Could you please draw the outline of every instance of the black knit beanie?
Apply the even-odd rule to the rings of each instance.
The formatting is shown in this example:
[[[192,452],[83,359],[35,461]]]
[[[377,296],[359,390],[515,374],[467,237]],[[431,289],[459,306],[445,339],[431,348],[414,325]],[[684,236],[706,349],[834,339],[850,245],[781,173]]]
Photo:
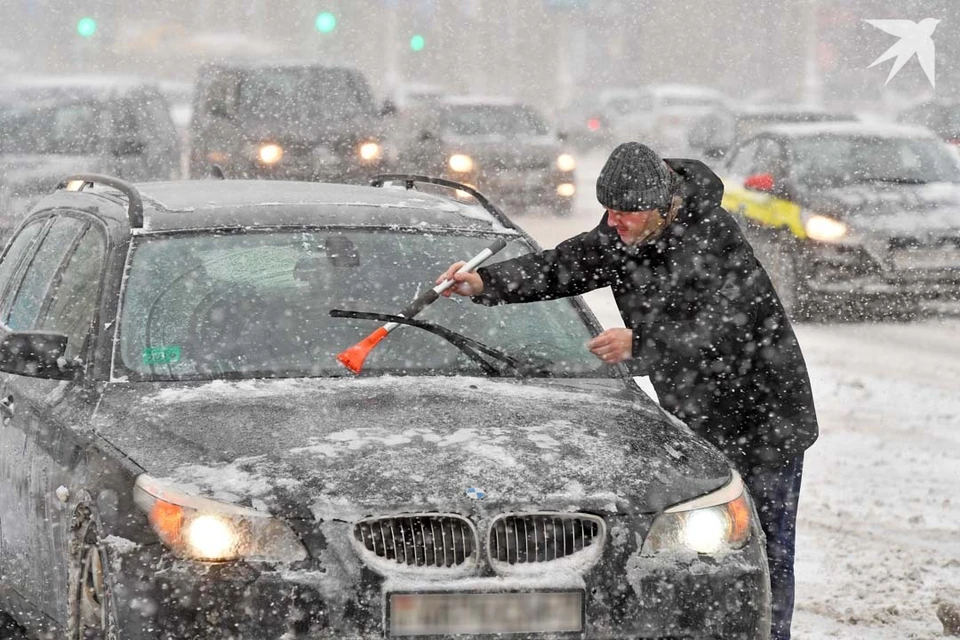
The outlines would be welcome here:
[[[680,178],[652,149],[638,142],[627,142],[619,145],[610,155],[600,173],[596,185],[597,200],[607,209],[630,212],[664,208],[669,205],[673,194],[679,191]]]

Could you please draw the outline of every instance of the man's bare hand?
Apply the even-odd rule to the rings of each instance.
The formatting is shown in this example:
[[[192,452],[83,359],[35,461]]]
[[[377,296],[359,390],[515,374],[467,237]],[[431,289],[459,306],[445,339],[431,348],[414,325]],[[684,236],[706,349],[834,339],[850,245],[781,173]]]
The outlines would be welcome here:
[[[623,328],[617,328],[606,330],[588,342],[587,346],[590,351],[605,363],[613,364],[632,358],[633,340],[633,333],[631,329]]]
[[[439,284],[445,280],[452,278],[458,283],[444,291],[441,295],[448,297],[453,293],[463,296],[473,296],[482,293],[484,286],[481,278],[476,272],[456,273],[465,263],[464,261],[458,261],[452,265],[437,279],[435,284]]]

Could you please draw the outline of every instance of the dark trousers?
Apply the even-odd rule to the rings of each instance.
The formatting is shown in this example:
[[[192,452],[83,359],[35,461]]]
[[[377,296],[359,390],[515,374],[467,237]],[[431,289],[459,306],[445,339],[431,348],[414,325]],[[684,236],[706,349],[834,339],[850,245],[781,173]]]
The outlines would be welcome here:
[[[800,455],[778,469],[758,469],[743,478],[753,498],[766,539],[766,546],[771,584],[771,640],[789,640],[795,593],[794,568],[796,520],[804,456]]]

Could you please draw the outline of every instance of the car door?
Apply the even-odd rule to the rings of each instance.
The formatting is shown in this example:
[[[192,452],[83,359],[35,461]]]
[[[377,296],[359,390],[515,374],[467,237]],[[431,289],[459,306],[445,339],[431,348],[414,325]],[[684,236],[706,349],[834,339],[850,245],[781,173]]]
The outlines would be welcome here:
[[[785,177],[784,164],[784,151],[781,144],[777,140],[767,137],[759,137],[748,141],[739,148],[727,166],[727,175],[724,180],[725,192],[723,202],[724,207],[739,217],[742,222],[749,222],[762,227],[775,228],[784,226],[786,220],[790,218],[795,206],[783,196],[782,188]],[[761,187],[755,178],[761,175],[769,176],[769,184]]]
[[[106,245],[106,233],[96,220],[83,214],[64,213],[57,215],[14,286],[3,299],[2,322],[4,330],[56,332],[68,336],[65,360],[76,363],[80,373],[75,380],[58,380],[5,373],[0,405],[5,413],[1,464],[15,485],[14,495],[3,514],[18,521],[13,531],[4,527],[4,566],[12,586],[29,603],[60,622],[67,607],[67,563],[75,499],[86,485],[87,424],[94,407],[94,390],[84,382],[83,366],[92,350],[94,313],[98,305]]]

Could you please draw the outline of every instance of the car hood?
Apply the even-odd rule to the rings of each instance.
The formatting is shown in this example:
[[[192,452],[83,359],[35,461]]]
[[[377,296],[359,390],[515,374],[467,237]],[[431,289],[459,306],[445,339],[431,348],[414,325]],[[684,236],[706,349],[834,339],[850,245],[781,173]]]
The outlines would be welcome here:
[[[508,168],[522,168],[527,167],[548,168],[553,167],[561,151],[560,146],[553,138],[544,136],[530,137],[517,136],[508,138],[503,136],[484,136],[456,137],[450,136],[446,141],[449,153],[464,153],[469,155],[483,167],[492,166]]]
[[[362,140],[379,138],[379,130],[372,117],[360,115],[350,118],[327,119],[319,118],[299,118],[295,119],[277,118],[251,119],[244,128],[250,141],[255,143],[266,142],[277,142],[281,144],[304,145],[324,145],[337,146],[338,144],[351,143]]]
[[[960,183],[930,183],[922,185],[906,185],[884,184],[852,185],[836,188],[804,191],[801,195],[800,204],[814,212],[833,216],[851,224],[857,231],[892,236],[910,235],[915,236],[949,234],[960,232]]]
[[[98,155],[32,154],[28,155],[12,154],[1,154],[0,159],[0,181],[11,193],[15,197],[24,197],[36,195],[44,195],[53,191],[59,182],[70,174],[81,173],[98,173],[103,171],[103,161]]]
[[[381,377],[360,379],[221,381],[194,384],[112,383],[105,390],[95,422],[97,432],[151,475],[187,491],[294,517],[355,519],[373,513],[477,510],[479,503],[464,491],[472,486],[487,494],[479,508],[586,509],[601,512],[650,513],[717,489],[730,479],[729,467],[720,453],[663,412],[646,397],[609,382],[548,383],[466,378]]]

